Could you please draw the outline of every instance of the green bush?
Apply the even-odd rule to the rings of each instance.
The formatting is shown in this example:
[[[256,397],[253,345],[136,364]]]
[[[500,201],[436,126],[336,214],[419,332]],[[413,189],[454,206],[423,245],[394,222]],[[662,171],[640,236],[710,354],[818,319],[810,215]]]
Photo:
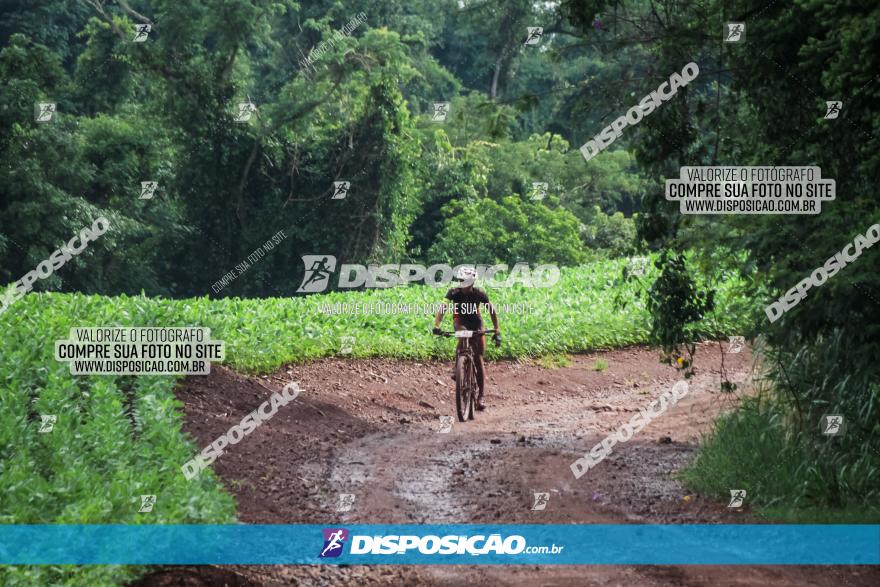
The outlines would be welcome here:
[[[851,362],[862,360],[839,335],[803,347],[794,355],[774,349],[765,351],[769,381],[774,385],[759,396],[745,401],[737,411],[718,420],[712,434],[704,442],[693,466],[683,472],[683,479],[693,488],[720,498],[727,498],[729,489],[746,489],[751,504],[773,515],[802,522],[876,522],[880,520],[880,433],[877,411],[879,389],[873,373],[849,370]],[[841,436],[825,436],[821,430],[823,415],[843,415],[846,428]],[[840,377],[838,370],[852,374],[848,377]]]
[[[592,215],[583,229],[583,241],[592,248],[606,251],[612,257],[620,257],[634,254],[636,250],[636,226],[633,218],[626,218],[620,211],[613,214],[605,214],[598,206],[594,206]]]
[[[507,263],[512,265],[517,262],[554,263],[565,265],[576,265],[587,259],[580,237],[580,222],[573,214],[562,208],[551,209],[539,202],[530,202],[515,196],[508,196],[497,202],[488,198],[452,201],[443,208],[445,219],[442,229],[427,255],[431,261],[453,263],[462,258],[474,263]]]

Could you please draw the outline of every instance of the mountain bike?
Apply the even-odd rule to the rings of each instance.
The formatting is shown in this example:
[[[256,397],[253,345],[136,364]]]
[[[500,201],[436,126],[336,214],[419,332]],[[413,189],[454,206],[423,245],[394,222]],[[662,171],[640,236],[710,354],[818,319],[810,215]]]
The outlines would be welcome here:
[[[458,419],[462,422],[474,419],[474,409],[475,401],[478,390],[476,369],[473,351],[469,341],[474,335],[478,336],[497,333],[493,328],[488,330],[460,330],[452,332],[445,331],[438,333],[439,336],[456,337],[462,342],[457,345],[454,374],[456,383],[456,407]]]

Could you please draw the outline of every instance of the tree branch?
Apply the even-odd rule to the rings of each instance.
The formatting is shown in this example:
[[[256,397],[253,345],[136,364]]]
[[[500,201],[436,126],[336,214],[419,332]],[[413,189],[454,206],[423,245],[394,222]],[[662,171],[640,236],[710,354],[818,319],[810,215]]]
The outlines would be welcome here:
[[[126,0],[117,0],[117,2],[129,16],[130,16],[144,24],[150,24],[152,29],[158,32],[159,30],[155,23],[145,16],[139,13],[131,8]]]
[[[87,4],[91,5],[101,17],[109,24],[116,35],[124,42],[127,40],[127,37],[112,18],[104,9],[104,3],[100,0],[85,0]]]

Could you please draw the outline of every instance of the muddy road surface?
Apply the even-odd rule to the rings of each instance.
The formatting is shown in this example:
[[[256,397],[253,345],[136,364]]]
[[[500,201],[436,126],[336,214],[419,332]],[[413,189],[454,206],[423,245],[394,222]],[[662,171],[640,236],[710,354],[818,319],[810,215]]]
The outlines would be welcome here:
[[[177,391],[186,411],[185,429],[203,448],[290,381],[300,382],[301,395],[212,464],[238,502],[240,519],[244,523],[308,523],[334,525],[361,523],[761,523],[762,517],[686,490],[674,475],[694,458],[699,438],[710,431],[714,417],[737,406],[737,397],[718,392],[722,375],[718,342],[699,346],[696,376],[689,380],[689,394],[578,480],[568,466],[681,378],[676,368],[659,363],[656,349],[634,348],[574,356],[565,367],[546,368],[534,363],[500,362],[488,364],[487,409],[467,424],[456,421],[451,362],[328,359],[288,367],[268,377],[247,377],[219,367],[207,377],[187,379]],[[594,585],[664,586],[683,585],[861,586],[879,584],[877,567],[765,566],[332,566],[316,566],[238,566],[156,569],[141,585],[512,585],[535,586]],[[748,349],[724,357],[724,373],[747,394],[754,368]],[[544,511],[532,511],[535,491],[551,494]],[[350,511],[338,512],[339,494],[355,495]],[[453,416],[451,431],[441,433],[443,416]]]

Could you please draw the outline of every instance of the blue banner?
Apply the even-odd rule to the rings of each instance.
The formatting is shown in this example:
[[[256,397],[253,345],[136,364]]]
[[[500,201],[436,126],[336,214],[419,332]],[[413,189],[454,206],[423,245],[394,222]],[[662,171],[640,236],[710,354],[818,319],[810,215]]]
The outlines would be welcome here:
[[[732,565],[821,564],[880,565],[880,525],[636,525],[595,525],[110,525],[0,525],[0,564],[140,564],[459,564],[639,564],[662,565],[710,564]]]

